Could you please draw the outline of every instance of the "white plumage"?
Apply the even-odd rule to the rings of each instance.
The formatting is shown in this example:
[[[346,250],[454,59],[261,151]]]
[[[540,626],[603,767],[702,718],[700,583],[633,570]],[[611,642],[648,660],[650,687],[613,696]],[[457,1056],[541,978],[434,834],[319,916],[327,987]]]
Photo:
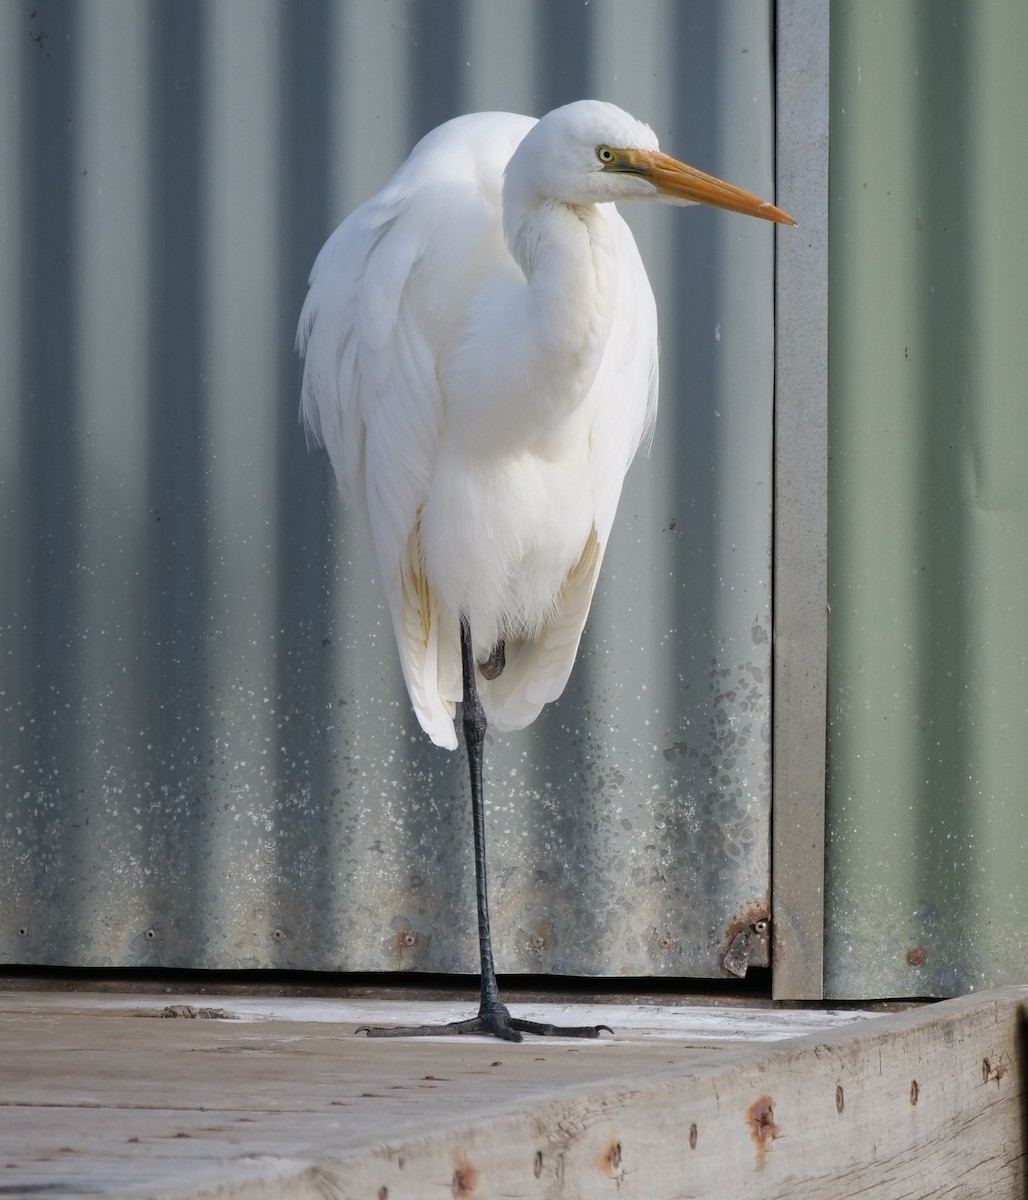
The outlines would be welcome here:
[[[524,727],[564,689],[577,651],[627,468],[652,424],[657,400],[657,323],[653,296],[633,238],[611,201],[625,199],[701,200],[782,220],[773,207],[660,154],[654,132],[611,104],[580,100],[540,119],[494,112],[456,118],[426,135],[385,187],[340,224],[316,259],[296,341],[305,359],[301,412],[311,441],[326,446],[343,493],[366,510],[412,704],[425,731],[441,747],[457,747],[453,718],[461,690],[458,615],[468,616],[478,663],[503,641],[506,665],[498,677],[476,679],[488,720],[502,731]]]
[[[654,300],[632,236],[612,205],[565,211],[555,235],[582,252],[581,292],[562,296],[548,253],[555,234],[533,215],[504,242],[502,195],[507,164],[535,121],[499,112],[457,118],[424,137],[387,186],[342,223],[317,257],[300,323],[298,345],[304,356],[303,417],[312,440],[324,442],[343,492],[366,509],[412,704],[423,727],[436,744],[455,749],[454,713],[461,694],[458,612],[467,611],[479,659],[504,639],[506,666],[498,678],[478,682],[488,720],[502,731],[523,727],[564,690],[577,651],[625,473],[656,412],[657,336]],[[531,182],[514,162],[507,187],[524,197]],[[649,130],[625,117],[634,143],[657,145]]]

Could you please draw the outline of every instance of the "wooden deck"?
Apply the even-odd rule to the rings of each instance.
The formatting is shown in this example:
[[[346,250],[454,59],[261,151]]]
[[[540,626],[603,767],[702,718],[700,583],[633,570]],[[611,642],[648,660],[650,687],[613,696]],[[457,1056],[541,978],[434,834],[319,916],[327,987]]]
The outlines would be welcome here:
[[[594,1006],[512,1004],[522,1014],[561,1022],[607,1022],[618,1032],[597,1042],[532,1040],[516,1046],[483,1039],[377,1040],[353,1036],[358,1023],[450,1019],[459,1012],[452,1004],[387,1002],[0,990],[0,1196],[239,1197],[367,1200],[612,1197],[818,1198],[1024,1197],[1025,1193],[1027,986],[882,1015],[693,1004]]]

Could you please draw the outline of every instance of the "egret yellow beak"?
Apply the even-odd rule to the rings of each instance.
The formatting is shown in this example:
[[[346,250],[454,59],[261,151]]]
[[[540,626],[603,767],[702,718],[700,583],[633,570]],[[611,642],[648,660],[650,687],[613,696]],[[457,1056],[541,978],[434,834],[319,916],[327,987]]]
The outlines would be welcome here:
[[[796,221],[789,214],[743,189],[701,171],[660,152],[633,149],[616,152],[619,156],[610,169],[632,172],[640,175],[650,181],[661,195],[689,202],[704,204],[782,224],[796,225]]]

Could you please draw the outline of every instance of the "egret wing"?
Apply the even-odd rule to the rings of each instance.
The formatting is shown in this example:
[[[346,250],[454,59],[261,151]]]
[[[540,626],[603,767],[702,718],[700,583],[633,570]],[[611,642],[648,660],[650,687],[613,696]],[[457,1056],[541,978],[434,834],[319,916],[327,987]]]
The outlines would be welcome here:
[[[422,566],[418,525],[446,415],[437,369],[440,358],[463,327],[468,307],[490,265],[504,253],[500,220],[500,193],[503,167],[533,121],[504,114],[482,114],[449,122],[423,139],[387,186],[341,224],[316,258],[298,328],[297,347],[305,359],[301,412],[310,443],[325,445],[343,493],[366,509],[397,639],[403,673],[417,717],[434,742],[455,749],[453,718],[461,687],[458,627],[454,616],[441,613]]]

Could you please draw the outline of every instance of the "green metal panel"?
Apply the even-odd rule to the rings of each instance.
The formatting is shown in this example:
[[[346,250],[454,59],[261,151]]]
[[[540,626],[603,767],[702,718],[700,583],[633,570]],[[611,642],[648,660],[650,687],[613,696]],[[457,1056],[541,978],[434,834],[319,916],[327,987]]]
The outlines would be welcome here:
[[[1024,979],[1028,962],[1028,439],[1028,254],[1022,198],[1028,191],[1025,116],[1028,112],[1028,6],[1021,0],[930,4],[847,2],[832,4],[831,126],[829,787],[827,809],[826,994],[833,997],[952,994]]]

